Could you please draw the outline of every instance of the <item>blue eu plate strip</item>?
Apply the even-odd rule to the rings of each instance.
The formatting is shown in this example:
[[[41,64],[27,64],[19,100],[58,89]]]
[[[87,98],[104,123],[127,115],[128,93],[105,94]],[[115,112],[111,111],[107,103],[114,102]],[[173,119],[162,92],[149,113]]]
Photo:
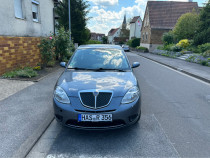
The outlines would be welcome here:
[[[81,114],[78,114],[78,121],[81,121]]]

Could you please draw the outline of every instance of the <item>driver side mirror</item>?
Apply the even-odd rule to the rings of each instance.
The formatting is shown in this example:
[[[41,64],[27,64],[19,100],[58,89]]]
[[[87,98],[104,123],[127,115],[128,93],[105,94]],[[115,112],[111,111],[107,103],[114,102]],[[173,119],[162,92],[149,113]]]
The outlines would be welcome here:
[[[140,66],[140,63],[138,62],[133,62],[132,68],[135,68]]]

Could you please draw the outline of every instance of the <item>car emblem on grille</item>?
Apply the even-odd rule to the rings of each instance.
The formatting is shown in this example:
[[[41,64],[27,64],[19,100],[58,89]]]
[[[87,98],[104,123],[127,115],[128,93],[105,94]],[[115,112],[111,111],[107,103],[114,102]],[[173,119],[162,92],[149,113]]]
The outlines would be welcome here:
[[[99,93],[98,91],[94,91],[93,94],[96,98],[97,97]]]

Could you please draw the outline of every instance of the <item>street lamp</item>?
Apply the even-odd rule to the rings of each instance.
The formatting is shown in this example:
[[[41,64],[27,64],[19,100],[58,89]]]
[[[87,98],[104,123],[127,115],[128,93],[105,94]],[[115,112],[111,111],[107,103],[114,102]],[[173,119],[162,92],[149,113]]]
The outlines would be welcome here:
[[[70,38],[70,42],[71,40],[71,19],[70,6],[70,0],[68,0],[68,4],[69,14],[69,26]]]

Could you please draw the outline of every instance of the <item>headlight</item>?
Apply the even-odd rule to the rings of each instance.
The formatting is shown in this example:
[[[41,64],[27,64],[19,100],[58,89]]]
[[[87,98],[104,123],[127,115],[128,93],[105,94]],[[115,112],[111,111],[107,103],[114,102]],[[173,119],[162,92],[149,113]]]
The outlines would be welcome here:
[[[133,87],[126,93],[121,102],[123,104],[127,104],[133,102],[137,99],[138,99],[140,94],[139,95],[140,91],[139,93],[139,89],[136,85],[135,87]]]
[[[54,92],[54,96],[56,100],[60,102],[65,104],[69,104],[70,102],[70,101],[66,93],[61,87],[57,86]]]

